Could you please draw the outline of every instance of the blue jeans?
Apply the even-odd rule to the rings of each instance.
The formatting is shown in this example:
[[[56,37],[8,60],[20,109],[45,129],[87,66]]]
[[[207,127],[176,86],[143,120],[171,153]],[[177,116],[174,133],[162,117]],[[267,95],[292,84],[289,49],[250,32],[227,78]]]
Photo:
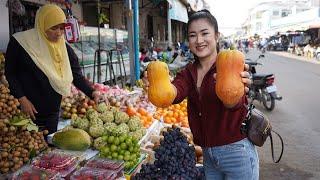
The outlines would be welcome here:
[[[206,180],[259,180],[259,160],[257,151],[254,145],[246,138],[245,139],[226,145],[207,148],[203,148],[204,165]]]

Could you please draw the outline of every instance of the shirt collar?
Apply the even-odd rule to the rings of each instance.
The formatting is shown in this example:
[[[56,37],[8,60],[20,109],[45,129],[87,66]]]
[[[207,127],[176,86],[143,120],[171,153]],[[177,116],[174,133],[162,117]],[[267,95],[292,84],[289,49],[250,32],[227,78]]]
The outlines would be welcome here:
[[[196,84],[197,81],[197,67],[199,63],[198,59],[197,61],[196,59],[193,63],[188,65],[187,68],[190,72],[193,80]],[[211,71],[216,72],[216,63],[214,63],[209,70],[208,73],[211,73]]]

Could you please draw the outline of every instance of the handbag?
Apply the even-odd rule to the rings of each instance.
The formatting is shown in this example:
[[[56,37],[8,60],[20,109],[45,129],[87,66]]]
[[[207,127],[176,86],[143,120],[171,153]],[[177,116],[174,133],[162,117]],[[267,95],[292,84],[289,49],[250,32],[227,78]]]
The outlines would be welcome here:
[[[270,137],[271,149],[272,156],[273,162],[277,163],[281,160],[283,153],[284,149],[284,145],[283,140],[279,133],[278,133],[273,130],[269,120],[268,119],[264,114],[257,109],[255,108],[253,104],[251,104],[247,107],[248,111],[246,116],[242,124],[241,128],[241,132],[242,134],[246,134],[248,138],[253,144],[257,146],[262,147],[268,137]],[[274,154],[273,141],[272,136],[272,132],[273,132],[280,138],[281,144],[281,152],[279,158],[275,161]]]

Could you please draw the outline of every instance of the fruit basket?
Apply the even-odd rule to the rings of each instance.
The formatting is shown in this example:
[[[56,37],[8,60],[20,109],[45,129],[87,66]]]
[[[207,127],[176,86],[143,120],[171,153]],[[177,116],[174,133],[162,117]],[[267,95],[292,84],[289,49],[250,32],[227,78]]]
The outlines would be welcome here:
[[[12,180],[31,180],[35,179],[48,180],[60,180],[62,179],[59,173],[58,173],[54,171],[42,169],[28,165],[23,167],[14,173],[12,177]]]
[[[32,166],[44,169],[49,170],[55,171],[60,173],[62,177],[66,177],[68,175],[73,171],[74,171],[79,163],[79,161],[77,157],[68,154],[56,152],[50,152],[46,154],[44,154],[38,157],[32,162]]]

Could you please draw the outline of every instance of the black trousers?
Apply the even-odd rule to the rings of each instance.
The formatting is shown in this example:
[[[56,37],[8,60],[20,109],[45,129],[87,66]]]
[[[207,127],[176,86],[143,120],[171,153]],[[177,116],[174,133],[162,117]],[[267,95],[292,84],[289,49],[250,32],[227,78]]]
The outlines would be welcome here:
[[[57,127],[60,113],[59,111],[57,112],[55,112],[47,114],[36,114],[36,120],[33,122],[38,125],[40,130],[48,130],[50,135],[52,133],[53,133],[57,131]]]

